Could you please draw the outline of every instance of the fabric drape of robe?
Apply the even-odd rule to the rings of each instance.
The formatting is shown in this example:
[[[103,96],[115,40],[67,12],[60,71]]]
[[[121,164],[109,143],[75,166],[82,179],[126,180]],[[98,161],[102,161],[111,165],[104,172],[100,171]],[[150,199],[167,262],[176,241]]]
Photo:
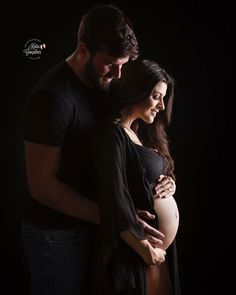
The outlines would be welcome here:
[[[94,294],[147,295],[146,274],[146,265],[143,259],[129,246],[118,236],[123,230],[128,230],[141,240],[146,239],[146,234],[140,226],[136,216],[136,208],[148,211],[156,216],[155,220],[149,222],[152,226],[157,227],[158,218],[154,209],[153,195],[145,176],[145,169],[133,144],[123,129],[117,124],[112,123],[102,128],[96,135],[94,143],[94,154],[95,172],[97,199],[99,203],[101,223],[101,227],[96,232],[95,236],[94,283],[95,288]],[[175,243],[173,243],[167,253],[171,252],[167,258],[171,266],[171,277],[175,291],[174,295],[179,295],[179,288],[177,258],[176,254]]]

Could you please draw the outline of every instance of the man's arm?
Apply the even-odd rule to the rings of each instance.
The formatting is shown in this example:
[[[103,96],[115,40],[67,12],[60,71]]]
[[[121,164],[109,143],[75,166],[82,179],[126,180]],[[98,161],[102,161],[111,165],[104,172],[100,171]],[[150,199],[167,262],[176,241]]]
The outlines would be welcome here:
[[[97,204],[81,195],[62,182],[58,180],[57,176],[61,155],[61,148],[48,145],[32,143],[25,141],[25,154],[27,178],[29,188],[32,198],[45,205],[70,216],[94,223],[99,224],[99,213]]]
[[[155,248],[161,247],[163,244],[162,238],[163,240],[164,236],[165,235],[155,228],[149,225],[145,220],[151,220],[155,218],[155,215],[152,214],[147,211],[138,209],[136,209],[137,217],[139,223],[147,234],[147,239],[150,244]]]

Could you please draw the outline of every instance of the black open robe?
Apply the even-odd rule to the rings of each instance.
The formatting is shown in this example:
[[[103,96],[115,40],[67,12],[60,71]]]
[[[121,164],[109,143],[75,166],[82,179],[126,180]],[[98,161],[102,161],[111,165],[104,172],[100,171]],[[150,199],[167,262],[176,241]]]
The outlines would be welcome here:
[[[95,240],[94,274],[93,278],[94,294],[101,294],[143,295],[147,294],[146,268],[147,266],[141,257],[119,237],[119,233],[125,230],[129,230],[139,239],[146,239],[146,234],[137,222],[135,208],[146,210],[156,215],[155,220],[151,222],[151,225],[157,227],[158,218],[154,209],[153,194],[145,176],[145,169],[138,154],[134,144],[130,139],[122,127],[114,123],[111,123],[102,128],[97,134],[95,138],[94,151],[95,175],[96,183],[96,193],[99,204],[101,221],[101,225],[100,229],[96,231]],[[171,280],[173,285],[174,295],[180,295],[178,268],[177,261],[176,244],[175,240],[167,250],[166,260],[169,264]]]

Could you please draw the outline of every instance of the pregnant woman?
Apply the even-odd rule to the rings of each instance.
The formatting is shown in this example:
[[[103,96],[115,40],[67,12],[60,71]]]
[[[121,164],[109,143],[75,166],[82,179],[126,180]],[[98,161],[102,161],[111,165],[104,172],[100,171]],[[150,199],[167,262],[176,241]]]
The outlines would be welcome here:
[[[174,166],[168,147],[168,142],[165,128],[170,122],[173,101],[174,83],[172,78],[156,62],[139,59],[127,64],[122,70],[122,77],[118,80],[113,82],[110,89],[113,118],[112,122],[105,124],[97,134],[95,138],[96,187],[101,219],[101,230],[96,244],[95,271],[95,283],[96,287],[95,294],[150,295],[180,295],[175,237],[178,229],[179,218],[177,205],[171,191],[167,192],[164,198],[159,195],[159,189],[155,191],[156,183],[164,177],[174,183],[174,176],[173,172]],[[139,223],[136,213],[136,208],[148,211],[156,216],[149,224],[164,233],[163,244],[156,248],[150,244],[145,233]]]

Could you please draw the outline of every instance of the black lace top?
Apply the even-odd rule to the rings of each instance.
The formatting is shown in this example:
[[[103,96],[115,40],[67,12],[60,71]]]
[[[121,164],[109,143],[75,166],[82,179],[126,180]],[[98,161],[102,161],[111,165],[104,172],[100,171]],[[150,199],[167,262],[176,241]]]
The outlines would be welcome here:
[[[156,151],[150,148],[145,147],[137,144],[135,144],[135,146],[138,152],[145,169],[147,181],[148,181],[152,188],[155,184],[160,175],[163,174],[163,176],[166,172],[166,163],[163,157]]]

